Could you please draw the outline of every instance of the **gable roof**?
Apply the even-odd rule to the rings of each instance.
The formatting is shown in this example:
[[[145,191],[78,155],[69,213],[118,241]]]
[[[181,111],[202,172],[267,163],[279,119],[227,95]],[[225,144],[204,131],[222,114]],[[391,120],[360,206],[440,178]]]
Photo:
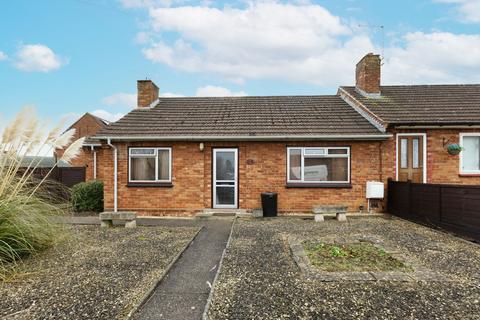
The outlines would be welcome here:
[[[161,98],[156,106],[152,108],[137,108],[119,120],[100,130],[94,138],[155,139],[217,139],[221,137],[228,139],[240,138],[245,140],[270,139],[318,138],[363,136],[367,138],[386,138],[385,134],[378,130],[337,95],[325,95],[323,96],[257,96],[235,97],[189,97]]]
[[[347,92],[378,118],[390,125],[473,125],[480,124],[480,84],[473,84],[469,85],[412,85],[380,86],[381,98],[367,98],[358,93],[353,86],[345,86],[340,88]]]
[[[106,120],[87,112],[79,118],[71,125],[64,131],[67,131],[71,129],[81,120],[86,117],[90,117],[95,121],[102,127],[106,127],[109,123],[110,122]]]

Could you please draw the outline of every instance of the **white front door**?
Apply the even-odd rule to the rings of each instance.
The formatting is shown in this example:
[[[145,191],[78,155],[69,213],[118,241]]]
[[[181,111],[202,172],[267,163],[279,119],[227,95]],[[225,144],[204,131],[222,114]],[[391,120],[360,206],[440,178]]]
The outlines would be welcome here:
[[[238,198],[237,200],[238,191],[238,150],[231,148],[215,148],[213,151],[213,170],[212,174],[213,178],[213,208],[237,208]]]

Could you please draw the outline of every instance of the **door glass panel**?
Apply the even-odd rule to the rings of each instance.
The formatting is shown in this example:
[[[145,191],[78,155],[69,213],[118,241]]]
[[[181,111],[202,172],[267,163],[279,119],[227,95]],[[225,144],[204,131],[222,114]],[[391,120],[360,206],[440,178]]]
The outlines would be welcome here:
[[[235,180],[235,152],[216,152],[216,180]]]
[[[221,186],[217,186],[216,189],[216,204],[221,205],[230,205],[235,204],[235,187]]]
[[[412,165],[413,168],[419,168],[419,140],[418,138],[414,138],[412,141],[413,156]]]
[[[480,170],[480,137],[475,137],[463,137],[463,146],[464,150],[462,150],[462,156],[463,170],[468,171],[476,171]]]
[[[408,139],[403,138],[402,140],[401,138],[401,145],[400,149],[401,153],[400,157],[401,163],[401,168],[407,168],[408,166]]]

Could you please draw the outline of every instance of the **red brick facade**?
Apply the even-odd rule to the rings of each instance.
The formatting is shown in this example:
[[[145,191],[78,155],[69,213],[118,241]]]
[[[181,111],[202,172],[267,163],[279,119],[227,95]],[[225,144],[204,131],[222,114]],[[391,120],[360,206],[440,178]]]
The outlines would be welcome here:
[[[424,133],[427,137],[427,183],[456,184],[480,184],[480,176],[470,175],[461,175],[459,169],[460,155],[451,155],[447,152],[446,145],[453,143],[459,143],[459,133],[476,132],[480,133],[480,129],[429,129],[427,130],[397,130],[391,133],[395,134],[398,133]],[[392,152],[393,158],[385,162],[386,166],[385,171],[390,172],[390,175],[395,176],[395,152]],[[395,138],[385,143],[389,149],[395,148],[396,136]]]
[[[350,212],[358,212],[361,205],[366,209],[367,203],[365,196],[366,182],[371,180],[387,182],[388,178],[396,178],[396,132],[390,132],[395,136],[385,141],[292,142],[233,142],[229,143],[205,142],[205,149],[200,151],[199,142],[181,142],[115,143],[118,147],[118,210],[127,210],[149,215],[188,215],[203,209],[212,207],[212,147],[238,148],[238,160],[239,179],[238,202],[239,208],[249,210],[261,207],[260,193],[267,191],[277,192],[279,209],[282,213],[309,212],[314,205],[331,204],[343,204],[348,206]],[[349,146],[351,151],[351,188],[290,188],[286,186],[286,166],[287,150],[288,146]],[[172,187],[128,187],[128,146],[172,147]],[[468,130],[431,130],[416,130],[411,132],[427,134],[427,178],[429,183],[480,184],[480,177],[468,177],[459,175],[459,156],[448,155],[443,143],[448,140],[450,144],[458,142],[459,132],[468,132]],[[104,145],[97,153],[98,168],[97,177],[105,182],[105,210],[113,210],[113,150]],[[86,152],[86,156],[91,157],[91,152]],[[405,130],[397,132],[410,132]]]
[[[105,126],[100,119],[88,113],[86,113],[70,127],[67,129],[76,129],[75,134],[72,140],[72,142],[82,137],[87,137],[95,135],[99,130]],[[78,156],[70,162],[71,166],[78,167],[86,167],[86,180],[93,180],[93,154],[90,148],[84,147]],[[67,147],[64,149],[55,149],[54,155],[57,159],[61,158],[64,152]]]
[[[360,206],[366,207],[365,190],[367,180],[382,180],[380,162],[381,142],[358,142],[344,141],[342,142],[250,142],[228,143],[206,143],[203,152],[199,148],[199,143],[189,142],[161,143],[119,143],[118,172],[118,210],[132,210],[147,214],[175,214],[188,213],[212,207],[212,147],[238,148],[239,158],[239,208],[249,210],[261,207],[260,193],[267,191],[278,192],[279,210],[283,212],[303,212],[310,211],[313,205],[330,204],[347,204],[350,211],[358,211]],[[288,146],[351,146],[351,188],[286,188],[286,159]],[[128,146],[172,147],[172,177],[173,187],[129,187],[127,178],[128,170]],[[104,148],[98,154],[99,174],[105,181],[105,206],[107,210],[113,209],[113,174],[112,149]]]

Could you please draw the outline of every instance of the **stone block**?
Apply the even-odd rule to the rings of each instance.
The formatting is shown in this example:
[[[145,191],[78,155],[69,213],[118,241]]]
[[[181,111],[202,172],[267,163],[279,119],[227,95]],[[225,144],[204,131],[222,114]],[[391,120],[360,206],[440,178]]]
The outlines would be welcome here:
[[[107,228],[108,227],[113,227],[113,223],[112,220],[101,220],[101,227]]]
[[[125,228],[136,228],[137,224],[136,225],[136,220],[132,220],[130,221],[126,221],[125,226]]]
[[[315,222],[324,222],[324,218],[323,214],[315,214],[314,219]]]
[[[336,216],[336,220],[339,221],[343,222],[347,221],[347,218],[345,213],[337,213]]]
[[[344,205],[315,205],[317,206],[313,206],[313,213],[316,214],[330,214],[343,213],[347,212],[348,207]]]

